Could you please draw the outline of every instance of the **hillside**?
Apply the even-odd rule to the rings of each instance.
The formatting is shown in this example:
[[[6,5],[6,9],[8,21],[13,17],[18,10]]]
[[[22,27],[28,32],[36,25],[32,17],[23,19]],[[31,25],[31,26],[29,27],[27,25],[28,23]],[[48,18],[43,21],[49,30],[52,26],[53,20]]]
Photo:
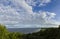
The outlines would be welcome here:
[[[39,32],[28,34],[26,35],[26,39],[60,39],[60,28],[49,28],[45,29],[41,29]]]
[[[18,32],[10,32],[7,30],[5,26],[1,25],[0,26],[0,39],[60,39],[60,27],[56,28],[44,28],[37,32],[26,34]]]

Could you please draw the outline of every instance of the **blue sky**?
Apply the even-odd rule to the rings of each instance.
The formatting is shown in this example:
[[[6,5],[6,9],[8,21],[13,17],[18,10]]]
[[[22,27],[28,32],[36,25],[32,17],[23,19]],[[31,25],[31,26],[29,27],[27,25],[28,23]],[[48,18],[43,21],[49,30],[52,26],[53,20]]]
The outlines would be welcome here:
[[[41,10],[46,11],[53,12],[57,14],[56,17],[57,21],[60,21],[60,17],[59,19],[60,13],[60,0],[50,0],[52,1],[45,6],[39,7],[40,6],[35,6],[33,7],[33,11],[37,11],[37,12]]]
[[[57,27],[60,23],[60,0],[0,0],[0,23],[6,25],[7,28],[30,28],[43,27]]]

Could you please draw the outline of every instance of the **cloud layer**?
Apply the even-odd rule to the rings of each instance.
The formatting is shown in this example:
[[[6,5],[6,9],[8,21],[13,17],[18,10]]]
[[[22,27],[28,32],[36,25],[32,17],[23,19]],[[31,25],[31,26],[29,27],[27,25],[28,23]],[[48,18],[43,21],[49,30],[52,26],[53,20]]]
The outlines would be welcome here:
[[[27,27],[31,27],[32,28],[32,27],[42,27],[42,26],[44,27],[44,26],[47,26],[47,25],[50,26],[51,25],[51,26],[56,26],[55,24],[56,24],[54,19],[56,14],[55,13],[52,13],[47,11],[39,11],[39,12],[33,12],[33,10],[32,10],[32,6],[30,6],[31,4],[28,4],[29,3],[29,1],[32,1],[32,0],[30,0],[28,1],[28,0],[26,1],[26,0],[0,0],[0,22],[1,24],[5,24],[7,27],[15,27],[15,28],[19,28],[20,27],[20,28],[27,28]],[[50,2],[50,0],[49,1],[48,0],[45,1],[45,0],[42,1],[40,0],[40,7],[42,3],[43,6],[45,4]],[[34,2],[32,3],[34,7]],[[34,0],[33,1],[34,1]],[[28,3],[27,2],[28,2]],[[36,4],[35,5],[36,5]]]

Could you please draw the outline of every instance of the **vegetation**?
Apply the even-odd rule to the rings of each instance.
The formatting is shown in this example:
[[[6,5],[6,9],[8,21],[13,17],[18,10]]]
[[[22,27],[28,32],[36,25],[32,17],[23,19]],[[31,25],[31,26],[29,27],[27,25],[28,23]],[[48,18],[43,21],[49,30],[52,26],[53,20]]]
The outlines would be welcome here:
[[[17,32],[8,32],[5,26],[0,24],[0,39],[60,39],[60,25],[59,28],[48,28],[42,29],[38,32],[26,34],[24,34]]]

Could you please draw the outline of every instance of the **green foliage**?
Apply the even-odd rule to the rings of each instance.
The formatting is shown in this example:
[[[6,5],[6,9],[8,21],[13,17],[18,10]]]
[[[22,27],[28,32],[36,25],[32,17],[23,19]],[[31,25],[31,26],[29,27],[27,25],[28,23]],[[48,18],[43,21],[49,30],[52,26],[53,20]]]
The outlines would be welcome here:
[[[22,39],[23,37],[22,38],[23,34],[16,32],[12,32],[12,33],[7,31],[6,27],[5,26],[0,24],[0,39]]]
[[[38,32],[25,35],[25,39],[60,39],[60,25],[59,28],[48,28],[42,29]]]
[[[0,24],[0,39],[60,39],[60,25],[59,28],[48,28],[42,29],[38,32],[26,34],[24,34],[17,32],[8,32],[5,26]]]
[[[9,34],[9,38],[12,39],[22,39],[23,34],[21,34],[17,32],[13,32]]]
[[[0,39],[8,39],[9,37],[8,36],[8,32],[5,26],[0,24]]]

